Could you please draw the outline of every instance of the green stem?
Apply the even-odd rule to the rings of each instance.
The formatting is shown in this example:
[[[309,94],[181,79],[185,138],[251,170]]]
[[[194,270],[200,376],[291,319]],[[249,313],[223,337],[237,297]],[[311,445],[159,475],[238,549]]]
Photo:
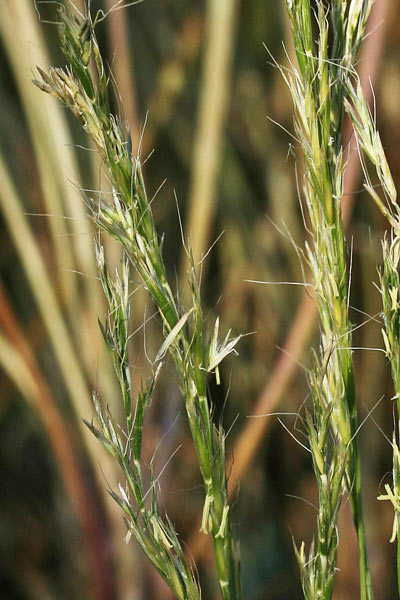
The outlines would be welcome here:
[[[361,600],[373,600],[374,596],[373,593],[371,576],[367,551],[365,527],[363,515],[361,475],[361,467],[357,439],[355,436],[352,443],[352,452],[353,456],[352,460],[354,468],[354,483],[351,495],[351,501],[354,523],[356,530],[358,540],[359,560],[360,592],[360,596]]]
[[[362,476],[357,434],[359,428],[358,421],[354,376],[354,367],[350,351],[348,351],[348,366],[347,399],[350,416],[351,434],[351,445],[349,457],[349,474],[351,479],[349,482],[351,493],[351,502],[354,524],[356,531],[358,543],[359,560],[360,596],[361,600],[373,600],[374,597],[373,592],[371,575],[368,558],[362,496]]]

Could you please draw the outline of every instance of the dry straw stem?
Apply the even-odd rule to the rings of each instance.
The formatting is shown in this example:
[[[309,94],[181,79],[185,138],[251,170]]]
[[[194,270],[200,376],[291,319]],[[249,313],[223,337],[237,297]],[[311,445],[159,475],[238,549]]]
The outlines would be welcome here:
[[[117,89],[121,99],[124,117],[129,124],[133,147],[138,147],[140,140],[140,129],[137,102],[135,91],[134,68],[132,54],[130,48],[126,15],[125,11],[111,11],[106,22],[109,44],[112,54],[111,66]],[[107,0],[106,7],[110,11],[115,4],[115,0]]]
[[[208,0],[206,14],[205,37],[206,41],[197,130],[195,138],[189,197],[189,206],[185,229],[190,237],[195,264],[199,261],[207,248],[213,216],[223,133],[228,111],[231,64],[234,45],[238,4],[237,0]],[[189,262],[184,253],[180,275],[183,281]]]
[[[89,390],[76,356],[71,339],[45,265],[37,243],[30,229],[19,198],[0,154],[0,206],[12,240],[24,269],[35,300],[39,308],[42,318],[50,339],[76,415],[80,414],[83,408],[89,410]],[[85,438],[89,439],[85,433]]]
[[[179,385],[184,396],[189,423],[206,491],[202,525],[203,532],[211,534],[222,596],[225,600],[240,599],[241,591],[238,551],[231,530],[225,471],[225,435],[222,427],[213,426],[207,390],[207,372],[218,372],[219,362],[232,351],[239,338],[230,339],[228,334],[221,343],[218,339],[218,319],[212,332],[207,332],[201,308],[199,287],[192,258],[189,276],[192,305],[189,310],[184,310],[177,301],[168,282],[160,245],[145,187],[139,158],[133,156],[129,134],[120,118],[110,114],[108,95],[108,80],[94,32],[94,24],[89,14],[83,20],[69,9],[58,11],[60,37],[63,50],[70,64],[65,69],[51,68],[48,75],[39,69],[41,81],[34,81],[39,88],[59,99],[77,117],[96,146],[103,161],[113,192],[111,201],[107,202],[102,198],[86,198],[93,219],[99,228],[118,240],[142,280],[158,310],[162,322],[165,341],[159,355],[160,361],[166,351],[172,356],[177,370]],[[106,447],[108,430],[112,443],[107,449],[118,459],[122,451],[111,420],[102,419],[101,410],[96,408],[103,429],[98,435]],[[179,564],[184,565],[172,528],[166,533],[166,521],[160,528],[174,548]],[[133,418],[128,395],[123,391],[128,426]],[[129,375],[124,369],[124,377],[118,369],[121,391],[128,386]],[[127,499],[122,495],[121,505],[134,522],[134,512],[129,507]],[[169,547],[159,529],[153,536],[168,551]],[[95,82],[88,66],[91,56],[96,66],[97,77]],[[108,335],[103,335],[110,349],[117,343]],[[103,268],[102,252],[97,252],[100,274]],[[138,472],[126,473],[131,482],[139,477]],[[154,507],[155,520],[149,519],[154,528],[160,520]],[[115,329],[118,335],[124,337],[126,333],[119,325]],[[135,527],[133,532],[146,552]],[[140,507],[140,495],[132,489]],[[177,595],[170,578],[165,577]],[[117,352],[118,360],[122,360],[121,353]],[[148,549],[149,556],[154,549]]]
[[[78,268],[89,275],[94,275],[95,271],[90,236],[78,235],[85,223],[89,226],[83,204],[80,200],[79,192],[70,185],[65,185],[65,180],[79,181],[79,173],[65,119],[59,107],[51,102],[44,103],[40,96],[32,93],[29,77],[33,64],[43,61],[47,54],[43,38],[40,31],[37,14],[34,10],[33,3],[23,0],[16,3],[6,0],[2,11],[1,30],[21,96],[23,100],[26,114],[31,130],[36,153],[39,157],[42,183],[46,183],[53,172],[55,180],[53,184],[54,198],[46,197],[46,201],[54,203],[47,208],[60,217],[66,209],[72,220],[73,233],[77,234],[73,244],[77,251]],[[59,225],[65,228],[65,221],[61,219],[52,219],[50,225]],[[61,233],[68,233],[65,229],[58,231],[53,241],[57,243]],[[21,38],[28,48],[21,53]],[[66,238],[69,246],[68,253],[72,253],[72,242]],[[72,265],[76,262],[71,260]],[[89,294],[93,295],[92,289]],[[101,306],[100,301],[97,306]],[[18,31],[19,35],[14,34]]]
[[[49,216],[48,220],[57,276],[77,347],[85,349],[80,356],[93,382],[96,376],[95,361],[91,360],[93,346],[89,347],[85,343],[98,337],[95,319],[86,319],[85,306],[90,314],[98,314],[102,306],[101,296],[93,285],[91,277],[95,276],[95,266],[92,254],[90,227],[80,195],[76,188],[68,182],[72,181],[76,183],[79,179],[78,169],[65,117],[61,108],[54,103],[46,101],[32,88],[30,81],[33,65],[40,63],[47,54],[33,2],[29,0],[6,0],[1,8],[0,31],[21,97],[30,131],[39,173],[45,209]],[[82,278],[82,286],[78,285],[78,277],[72,270],[78,270],[89,277]],[[67,219],[59,218],[66,214],[71,218]],[[106,385],[111,389],[111,384],[105,380]],[[81,288],[84,292],[84,298],[80,292]],[[21,51],[21,42],[25,49]]]
[[[32,2],[6,2],[2,8],[2,15],[0,27],[1,35],[5,45],[24,106],[25,112],[30,129],[47,213],[54,215],[64,214],[62,195],[57,167],[63,168],[61,161],[56,166],[53,162],[54,150],[57,137],[52,138],[52,132],[48,127],[48,123],[56,123],[52,127],[54,132],[59,120],[55,119],[54,110],[47,114],[39,95],[33,95],[29,77],[31,66],[31,51],[36,54],[36,62],[42,58],[40,49],[44,47],[43,41],[37,28],[37,17]],[[70,273],[74,267],[74,261],[71,241],[67,234],[66,220],[52,218],[49,222],[59,277],[63,270],[69,275],[62,277],[63,287],[63,293],[72,312],[78,315],[79,305],[77,279]],[[33,47],[21,52],[20,41],[21,35],[24,40],[29,40]],[[62,133],[68,134],[64,126],[58,139],[63,138]],[[39,130],[44,130],[44,134],[39,135]],[[19,37],[15,34],[19,30]]]

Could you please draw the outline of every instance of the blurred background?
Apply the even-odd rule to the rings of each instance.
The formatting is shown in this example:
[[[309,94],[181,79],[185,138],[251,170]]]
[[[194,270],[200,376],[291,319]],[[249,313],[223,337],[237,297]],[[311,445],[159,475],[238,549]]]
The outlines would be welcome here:
[[[139,146],[158,231],[164,235],[164,254],[171,278],[185,287],[185,265],[179,226],[179,213],[186,236],[190,235],[198,258],[218,239],[202,266],[202,290],[205,312],[212,319],[219,314],[224,332],[244,333],[236,357],[226,360],[221,370],[221,386],[209,382],[217,420],[222,418],[226,429],[234,529],[241,546],[244,596],[248,600],[281,600],[302,598],[292,541],[311,543],[316,521],[316,487],[308,453],[293,438],[304,441],[298,414],[308,397],[306,371],[319,336],[314,304],[300,286],[251,284],[245,281],[304,282],[296,246],[304,247],[305,233],[296,190],[294,140],[272,120],[292,131],[292,107],[289,94],[263,43],[280,64],[293,52],[283,0],[240,2],[236,0],[146,0],[125,10],[113,11],[96,29],[116,90],[113,110],[120,110],[130,126],[134,147]],[[80,190],[108,190],[102,167],[79,128],[62,107],[30,84],[36,66],[64,65],[57,38],[55,4],[27,0],[0,1],[0,217],[1,221],[0,344],[0,598],[10,600],[132,600],[170,597],[133,542],[126,546],[122,514],[106,492],[120,480],[119,472],[81,422],[92,419],[91,390],[96,390],[117,418],[121,409],[115,380],[97,328],[106,311],[93,260],[93,235]],[[159,473],[180,445],[160,480],[160,498],[197,565],[205,599],[218,597],[208,538],[198,533],[203,497],[196,461],[172,364],[165,365],[147,422],[144,452]],[[393,599],[395,586],[395,547],[389,543],[393,514],[391,505],[376,499],[390,480],[394,409],[388,364],[382,351],[358,350],[354,352],[361,426],[359,434],[363,466],[365,509],[372,570],[378,600]],[[350,155],[345,200],[348,242],[352,247],[352,321],[356,326],[354,347],[381,348],[380,298],[375,285],[385,223],[361,190],[357,155]],[[370,76],[376,100],[378,124],[396,183],[400,175],[400,8],[386,0],[375,0],[369,35],[361,52],[359,70],[367,89]],[[151,304],[140,289],[132,298],[132,377],[139,384],[160,344],[160,327]],[[357,598],[356,544],[348,501],[344,502],[340,519],[339,569],[334,599]],[[107,241],[108,260],[117,267],[120,259],[118,248]],[[92,11],[110,9],[116,0],[93,0]],[[347,145],[352,134],[345,124],[344,139]]]

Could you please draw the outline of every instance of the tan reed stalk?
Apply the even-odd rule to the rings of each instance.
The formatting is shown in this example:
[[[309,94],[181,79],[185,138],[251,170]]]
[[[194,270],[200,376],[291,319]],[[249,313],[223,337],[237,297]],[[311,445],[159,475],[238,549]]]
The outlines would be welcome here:
[[[115,3],[115,0],[107,0],[107,9],[111,11],[106,22],[110,53],[110,62],[117,89],[122,103],[122,111],[126,120],[129,124],[133,147],[139,147],[141,133],[135,89],[134,66],[130,46],[128,32],[128,25],[125,11],[113,11],[111,10]]]
[[[215,208],[215,197],[218,179],[218,171],[221,155],[224,127],[228,113],[231,63],[234,46],[238,5],[237,0],[208,0],[206,16],[206,41],[198,121],[195,137],[189,197],[188,214],[186,220],[185,230],[190,236],[194,260],[196,264],[208,248],[211,226]],[[187,257],[184,253],[180,274],[183,278],[188,265]]]
[[[0,21],[0,33],[4,42],[23,105],[30,131],[38,167],[46,214],[50,214],[48,221],[55,258],[58,279],[66,309],[78,348],[86,348],[80,356],[93,382],[96,377],[96,365],[92,358],[91,352],[93,341],[98,335],[95,319],[88,319],[86,314],[97,314],[103,306],[101,296],[92,279],[96,274],[91,245],[91,229],[79,191],[66,181],[77,183],[80,178],[72,142],[62,110],[54,103],[44,102],[38,93],[33,93],[29,79],[33,66],[42,60],[47,54],[44,40],[39,26],[38,15],[34,8],[34,3],[29,0],[10,1],[6,0],[2,6],[2,17]],[[105,375],[104,384],[109,391],[113,387]],[[79,286],[79,277],[74,270],[81,272],[82,286]],[[62,218],[66,213],[69,219]],[[80,290],[85,293],[82,299]],[[25,46],[22,52],[21,43]]]
[[[89,409],[89,390],[80,365],[78,361],[50,279],[37,243],[29,226],[21,205],[21,201],[12,182],[0,154],[0,206],[12,240],[25,271],[34,298],[38,306],[52,345],[76,415],[86,408]]]

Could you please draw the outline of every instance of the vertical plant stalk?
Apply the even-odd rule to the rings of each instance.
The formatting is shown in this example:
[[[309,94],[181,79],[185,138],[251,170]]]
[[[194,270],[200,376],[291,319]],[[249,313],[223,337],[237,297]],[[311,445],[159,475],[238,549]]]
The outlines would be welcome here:
[[[190,185],[188,214],[185,228],[190,235],[194,261],[198,262],[206,250],[210,234],[210,227],[214,212],[214,204],[222,135],[226,117],[229,97],[229,80],[234,43],[236,16],[238,5],[237,0],[208,0],[206,16],[206,50],[204,61],[198,122],[195,141],[191,181]],[[181,278],[184,279],[188,263],[187,257],[184,253],[181,268]]]
[[[0,35],[6,49],[23,106],[30,131],[45,209],[50,215],[59,215],[64,213],[66,207],[63,203],[63,195],[58,174],[65,167],[57,159],[59,155],[58,141],[56,135],[52,146],[53,133],[58,126],[64,132],[68,143],[67,131],[62,119],[57,119],[57,110],[53,106],[49,114],[37,94],[32,94],[32,87],[30,81],[30,52],[21,52],[21,40],[14,34],[18,27],[21,36],[29,39],[33,47],[32,52],[39,56],[38,45],[45,54],[44,42],[38,30],[37,19],[33,3],[21,1],[17,3],[6,0],[3,4],[0,28]],[[66,305],[76,317],[70,321],[74,324],[78,323],[79,299],[77,279],[71,272],[75,267],[72,245],[67,220],[52,217],[49,221],[49,229],[53,250],[53,258],[59,282]],[[69,162],[69,166],[73,166],[68,159],[70,153],[68,149],[64,154],[64,163]],[[48,121],[52,123],[51,127],[48,126]],[[84,269],[81,263],[78,268]],[[71,223],[77,223],[74,219]]]
[[[303,151],[305,163],[304,193],[312,237],[312,246],[307,245],[307,254],[312,273],[322,328],[322,341],[323,355],[330,353],[323,379],[324,393],[329,400],[324,410],[332,410],[331,427],[346,456],[346,481],[350,496],[359,549],[360,591],[362,600],[371,600],[373,596],[370,572],[368,562],[362,506],[361,471],[357,439],[358,422],[351,348],[351,329],[348,315],[349,289],[346,260],[346,249],[341,210],[344,163],[340,132],[344,113],[344,99],[347,90],[345,85],[362,39],[371,3],[352,0],[345,2],[334,0],[328,10],[320,0],[313,11],[309,0],[286,0],[292,29],[299,68],[283,74],[291,92],[295,109],[295,131]],[[319,33],[316,41],[313,35],[314,27]],[[332,43],[327,42],[331,27]]]
[[[229,332],[222,343],[218,339],[219,322],[217,318],[213,331],[208,333],[205,326],[201,305],[199,287],[192,258],[190,281],[192,307],[185,312],[177,302],[168,282],[160,245],[145,187],[139,159],[133,156],[129,133],[119,117],[110,114],[108,95],[108,80],[94,32],[95,23],[89,13],[84,20],[70,10],[61,9],[58,13],[61,44],[69,63],[65,69],[50,68],[48,75],[39,69],[42,81],[34,81],[39,88],[59,99],[78,118],[93,141],[103,161],[113,191],[111,203],[101,198],[85,198],[97,226],[118,240],[143,282],[159,312],[165,339],[154,361],[159,363],[167,352],[172,356],[176,367],[180,387],[184,396],[189,423],[206,492],[202,523],[202,532],[211,534],[222,597],[226,600],[239,600],[241,596],[241,583],[238,551],[231,529],[225,468],[225,434],[221,426],[216,427],[212,422],[207,390],[207,373],[215,372],[218,379],[218,364],[233,350],[239,338],[229,339]],[[124,395],[128,431],[133,420],[131,399]],[[106,430],[113,437],[112,422],[102,419],[103,441],[107,442]],[[88,65],[92,56],[96,66],[97,76],[95,83]],[[131,491],[140,501],[140,492],[132,483]],[[133,480],[138,480],[139,472],[125,473]],[[126,508],[127,500],[123,496],[121,506]],[[114,451],[119,442],[113,438]],[[134,514],[129,509],[130,517],[134,520]],[[171,540],[174,534],[170,532],[167,536]],[[163,538],[159,530],[156,537]],[[101,410],[97,411],[101,422]]]
[[[20,199],[0,154],[0,207],[11,237],[26,274],[34,298],[38,306],[50,339],[71,400],[71,404],[76,416],[85,406],[84,402],[89,397],[89,388],[74,350],[72,341],[66,325],[53,287],[50,280],[42,255],[24,214]],[[86,405],[89,409],[89,399]]]
[[[128,23],[123,11],[112,11],[112,7],[116,4],[114,0],[107,0],[107,7],[110,12],[107,22],[107,32],[110,51],[110,64],[112,64],[113,74],[115,78],[116,86],[123,101],[123,111],[126,119],[129,124],[133,147],[137,147],[140,142],[140,123],[138,115],[138,106],[135,87],[134,68],[128,33]]]

